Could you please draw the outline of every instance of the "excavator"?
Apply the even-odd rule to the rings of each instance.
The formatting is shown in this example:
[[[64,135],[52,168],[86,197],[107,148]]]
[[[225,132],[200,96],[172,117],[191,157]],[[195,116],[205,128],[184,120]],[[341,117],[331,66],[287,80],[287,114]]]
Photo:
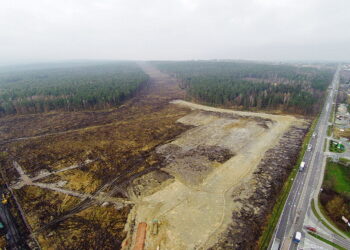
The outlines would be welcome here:
[[[3,205],[6,205],[8,203],[8,199],[7,194],[6,196],[3,192],[2,197],[2,201],[1,201]]]

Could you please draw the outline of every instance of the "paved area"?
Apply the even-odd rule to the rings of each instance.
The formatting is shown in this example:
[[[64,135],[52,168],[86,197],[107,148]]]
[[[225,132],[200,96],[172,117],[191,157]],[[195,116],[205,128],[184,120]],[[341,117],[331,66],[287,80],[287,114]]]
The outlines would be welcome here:
[[[312,198],[317,197],[323,180],[325,157],[323,150],[324,142],[326,137],[332,106],[335,99],[339,83],[339,75],[340,67],[338,67],[333,79],[328,96],[326,100],[318,122],[315,129],[317,136],[311,140],[312,150],[311,152],[306,152],[303,159],[306,164],[306,170],[298,173],[292,187],[283,211],[272,242],[282,242],[277,246],[273,243],[271,248],[278,247],[275,249],[295,249],[299,248],[298,245],[291,243],[291,239],[296,231],[305,232],[304,227],[309,221],[305,220],[308,217],[307,212],[309,210]],[[329,234],[321,234],[325,237],[329,237],[331,234],[330,240],[350,250],[350,241],[339,236],[330,233],[328,229],[324,229]],[[327,249],[331,249],[330,245]],[[303,245],[302,241],[300,247]]]
[[[319,240],[312,236],[307,234],[303,242],[303,247],[302,245],[301,249],[306,250],[327,250],[334,249],[329,245]]]

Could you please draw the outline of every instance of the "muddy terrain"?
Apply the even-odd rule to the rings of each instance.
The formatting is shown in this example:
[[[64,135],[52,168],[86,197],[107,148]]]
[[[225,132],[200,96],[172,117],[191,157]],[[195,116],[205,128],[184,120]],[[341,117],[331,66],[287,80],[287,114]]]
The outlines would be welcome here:
[[[182,101],[186,94],[179,88],[176,80],[143,63],[142,68],[150,75],[151,81],[133,98],[120,107],[108,110],[65,113],[56,112],[34,115],[5,117],[0,120],[1,151],[7,151],[6,165],[2,170],[19,200],[31,229],[43,249],[119,249],[123,243],[123,249],[133,249],[138,224],[145,221],[148,226],[145,242],[146,249],[202,249],[249,249],[254,248],[280,187],[294,164],[308,125],[306,121],[290,116],[235,111],[210,107]]]

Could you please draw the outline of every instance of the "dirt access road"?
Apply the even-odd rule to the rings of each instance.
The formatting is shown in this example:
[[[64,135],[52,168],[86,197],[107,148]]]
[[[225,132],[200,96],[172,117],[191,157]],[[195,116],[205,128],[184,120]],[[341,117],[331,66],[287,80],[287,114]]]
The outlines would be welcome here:
[[[125,229],[129,234],[124,242],[124,249],[132,247],[135,237],[136,227],[141,222],[145,222],[149,225],[145,245],[146,249],[206,249],[216,243],[220,234],[227,229],[232,220],[232,212],[241,207],[233,202],[232,193],[250,178],[268,149],[274,147],[282,136],[291,126],[301,121],[292,116],[283,116],[258,113],[235,111],[210,107],[179,100],[171,102],[175,105],[191,108],[193,112],[178,120],[178,122],[195,127],[185,132],[175,140],[158,148],[158,153],[163,154],[167,160],[167,164],[162,170],[168,173],[174,177],[173,181],[167,185],[160,188],[150,195],[141,195],[135,198],[135,205],[130,214]],[[211,149],[212,147],[230,151],[233,156],[224,162],[209,159],[200,149]],[[159,229],[156,235],[152,234],[152,223],[155,219],[159,221]],[[147,71],[152,78],[156,78],[162,74],[154,69]]]

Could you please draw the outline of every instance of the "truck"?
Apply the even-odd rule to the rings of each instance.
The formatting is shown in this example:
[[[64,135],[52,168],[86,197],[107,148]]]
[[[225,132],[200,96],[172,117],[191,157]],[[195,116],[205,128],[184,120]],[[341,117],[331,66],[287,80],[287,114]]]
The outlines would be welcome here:
[[[305,166],[305,162],[303,162],[305,161],[301,162],[299,170],[301,172],[304,170]]]
[[[299,232],[297,231],[294,236],[293,241],[293,242],[298,243],[301,241],[301,235],[302,237],[301,232]]]
[[[272,250],[279,250],[280,248],[280,243],[281,243],[279,239],[277,238],[275,238],[272,244],[271,249]]]
[[[133,250],[143,250],[144,248],[145,240],[146,236],[147,224],[144,222],[140,222],[138,225],[137,232],[136,236],[135,243]]]

